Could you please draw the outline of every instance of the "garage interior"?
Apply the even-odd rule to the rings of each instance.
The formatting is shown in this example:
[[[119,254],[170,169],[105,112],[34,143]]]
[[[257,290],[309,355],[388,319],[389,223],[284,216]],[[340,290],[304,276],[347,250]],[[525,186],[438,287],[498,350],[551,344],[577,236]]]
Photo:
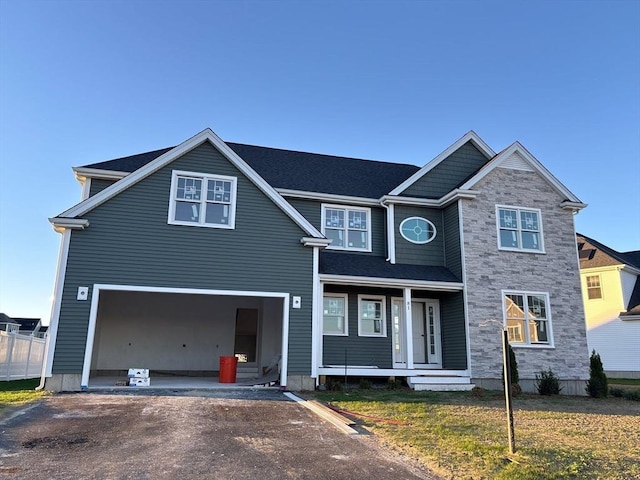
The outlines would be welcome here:
[[[150,369],[150,387],[210,388],[217,386],[276,384],[279,380],[282,349],[283,305],[282,298],[225,295],[102,290],[99,297],[88,388],[124,386],[129,368]],[[220,360],[224,356],[238,357],[237,379],[235,384],[219,384]]]

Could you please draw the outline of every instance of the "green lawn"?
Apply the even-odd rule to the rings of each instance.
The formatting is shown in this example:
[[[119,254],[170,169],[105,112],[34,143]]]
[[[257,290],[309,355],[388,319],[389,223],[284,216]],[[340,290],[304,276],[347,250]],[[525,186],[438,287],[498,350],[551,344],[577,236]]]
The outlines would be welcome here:
[[[12,405],[26,403],[37,400],[47,393],[43,391],[34,391],[35,387],[40,383],[40,379],[31,379],[27,380],[5,381],[0,382],[0,415],[7,406]]]
[[[395,449],[417,458],[430,469],[446,478],[467,479],[621,479],[640,478],[640,403],[617,398],[595,399],[584,397],[522,395],[514,398],[516,453],[509,456],[504,398],[500,392],[487,392],[480,398],[468,392],[443,393],[402,390],[354,390],[344,392],[314,392],[317,399],[362,416],[356,416],[361,424],[381,437]]]

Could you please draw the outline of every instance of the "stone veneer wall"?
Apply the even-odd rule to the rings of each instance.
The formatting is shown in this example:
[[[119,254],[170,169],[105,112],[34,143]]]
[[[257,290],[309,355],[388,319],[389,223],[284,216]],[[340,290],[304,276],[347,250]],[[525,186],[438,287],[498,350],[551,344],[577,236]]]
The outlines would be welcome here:
[[[482,192],[473,200],[463,200],[462,205],[470,345],[471,375],[479,385],[500,384],[502,355],[500,330],[503,320],[501,289],[547,292],[549,296],[554,348],[528,348],[514,346],[520,379],[534,379],[537,372],[551,368],[567,387],[563,393],[585,394],[581,386],[589,373],[588,353],[573,217],[573,212],[561,210],[559,203],[565,199],[536,172],[496,168],[472,189]],[[498,250],[495,204],[541,209],[545,254],[533,254]],[[490,320],[496,320],[500,323],[491,322],[486,325],[480,325]]]

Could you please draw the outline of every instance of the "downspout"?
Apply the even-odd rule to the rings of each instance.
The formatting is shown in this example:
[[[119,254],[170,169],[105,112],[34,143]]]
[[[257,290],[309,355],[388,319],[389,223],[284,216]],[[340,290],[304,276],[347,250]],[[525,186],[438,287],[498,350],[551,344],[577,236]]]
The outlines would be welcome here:
[[[392,263],[390,264],[395,264],[394,223],[394,204],[387,204],[385,200],[380,200],[380,204],[386,211],[387,227],[386,231],[387,235],[387,256],[386,261]]]

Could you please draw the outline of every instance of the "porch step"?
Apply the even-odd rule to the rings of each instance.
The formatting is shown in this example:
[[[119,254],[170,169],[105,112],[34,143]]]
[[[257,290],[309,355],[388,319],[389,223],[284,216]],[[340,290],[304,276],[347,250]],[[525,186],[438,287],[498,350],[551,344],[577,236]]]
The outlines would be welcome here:
[[[410,387],[417,391],[467,391],[472,389],[474,385],[470,383],[469,377],[445,376],[414,376],[412,377],[407,377],[407,382]]]
[[[259,378],[258,369],[257,364],[238,363],[237,367],[237,371],[236,378],[248,379],[249,378]]]

